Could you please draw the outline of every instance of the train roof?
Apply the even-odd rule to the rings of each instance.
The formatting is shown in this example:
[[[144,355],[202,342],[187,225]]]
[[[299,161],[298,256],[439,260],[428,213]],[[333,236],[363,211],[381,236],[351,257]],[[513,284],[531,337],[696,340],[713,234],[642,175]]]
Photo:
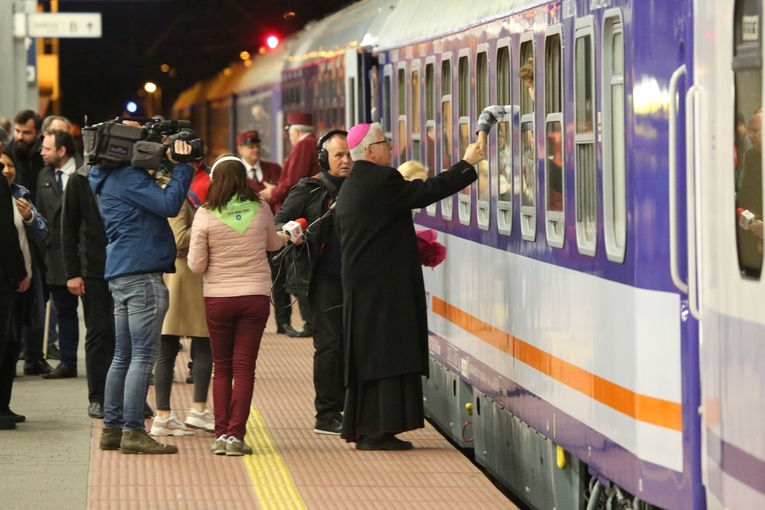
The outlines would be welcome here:
[[[279,82],[281,78],[281,73],[288,54],[289,43],[286,40],[280,47],[273,51],[254,57],[250,65],[248,66],[238,82],[235,88],[237,92],[242,92],[255,90],[265,86],[271,85]]]
[[[522,10],[544,2],[544,0],[527,0],[481,1],[473,2],[462,0],[441,0],[426,2],[419,0],[399,0],[398,5],[384,20],[376,46],[382,50],[409,44],[467,27],[479,21],[494,18],[515,11]]]
[[[313,23],[307,25],[303,31],[297,34],[291,48],[290,54],[283,70],[296,69],[308,64],[344,53],[347,49],[374,44],[385,19],[394,11],[399,0],[362,0]]]

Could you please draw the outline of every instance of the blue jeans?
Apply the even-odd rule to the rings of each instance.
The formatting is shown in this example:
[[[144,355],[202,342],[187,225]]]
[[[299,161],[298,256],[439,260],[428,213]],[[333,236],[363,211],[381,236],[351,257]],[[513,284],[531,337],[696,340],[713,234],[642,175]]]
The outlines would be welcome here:
[[[124,430],[145,431],[145,424],[143,414],[150,376],[158,354],[163,321],[169,305],[169,295],[160,272],[122,277],[108,282],[114,301],[115,341],[115,354],[107,375],[104,404],[104,426],[110,428],[119,428]]]

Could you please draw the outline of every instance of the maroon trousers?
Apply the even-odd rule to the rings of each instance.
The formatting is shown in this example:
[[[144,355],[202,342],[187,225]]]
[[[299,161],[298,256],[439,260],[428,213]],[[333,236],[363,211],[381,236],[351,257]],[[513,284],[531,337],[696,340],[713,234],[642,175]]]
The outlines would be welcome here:
[[[252,400],[256,363],[263,332],[270,312],[270,300],[268,296],[252,295],[229,297],[205,297],[205,309],[210,338],[214,366],[213,391],[215,426],[215,437],[223,435],[232,436],[240,440],[244,438]]]

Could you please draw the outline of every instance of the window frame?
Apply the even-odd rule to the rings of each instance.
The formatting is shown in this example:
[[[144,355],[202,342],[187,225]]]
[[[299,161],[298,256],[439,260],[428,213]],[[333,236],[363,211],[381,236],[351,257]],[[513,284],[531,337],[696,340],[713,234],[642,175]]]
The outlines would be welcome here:
[[[565,178],[566,174],[565,155],[565,91],[564,43],[563,28],[561,23],[547,27],[545,34],[544,59],[544,93],[545,99],[544,103],[545,125],[545,167],[544,171],[545,179],[544,201],[545,207],[545,217],[546,237],[548,245],[554,248],[563,248],[565,239],[565,225],[566,195]],[[562,207],[560,211],[554,211],[550,209],[550,172],[548,126],[555,122],[559,123],[561,129],[560,152],[560,163],[562,194]],[[559,61],[558,78],[560,111],[548,112],[548,42],[557,35],[559,43]]]
[[[423,110],[425,114],[425,139],[429,140],[427,134],[429,130],[433,130],[432,164],[430,162],[427,142],[423,145],[423,162],[427,168],[429,178],[435,175],[438,151],[436,149],[436,145],[437,129],[436,125],[437,105],[437,91],[436,60],[435,56],[428,56],[425,60],[425,100]],[[437,208],[437,202],[426,206],[427,215],[432,217],[436,216]],[[431,69],[431,80],[428,80],[428,70]],[[428,106],[431,106],[431,112],[428,111]],[[432,115],[432,118],[428,115]]]
[[[491,105],[491,86],[490,88],[491,74],[490,70],[491,62],[489,52],[490,48],[488,43],[482,43],[476,46],[475,71],[475,84],[476,90],[475,99],[476,111],[476,118],[484,108]],[[487,141],[487,149],[485,161],[487,166],[486,200],[480,200],[480,175],[476,185],[476,222],[480,230],[489,230],[490,224],[490,210],[492,187],[492,164],[491,166],[492,142],[490,136]],[[478,104],[482,92],[486,105],[481,105]],[[479,88],[482,84],[481,71],[485,74],[483,81],[483,92]],[[483,60],[483,70],[479,68]]]
[[[497,124],[507,121],[510,161],[510,179],[505,181],[510,188],[510,200],[500,200],[499,187],[500,183],[499,174],[505,169],[500,167],[499,140],[499,128],[491,129],[496,141],[496,159],[497,177],[496,181],[497,187],[497,227],[499,234],[512,236],[513,224],[514,188],[515,164],[516,160],[514,146],[515,137],[513,136],[515,129],[514,113],[509,113],[499,120]],[[496,104],[512,105],[514,79],[513,66],[513,50],[511,39],[508,37],[497,40],[496,57],[496,83],[495,92]],[[507,96],[504,101],[499,97],[500,53],[501,49],[506,49],[507,55]]]
[[[536,43],[533,30],[522,33],[520,39],[518,64],[520,69],[524,64],[523,54],[526,43],[531,45],[531,54],[534,58],[534,97],[531,103],[533,110],[528,112],[521,108],[519,132],[522,139],[523,135],[523,125],[531,123],[531,130],[533,161],[533,205],[524,205],[522,198],[520,203],[521,235],[523,240],[531,242],[536,241],[537,221],[538,187],[538,161],[535,116],[537,91],[539,87],[535,86],[538,80],[537,74],[538,62],[536,55]],[[527,93],[525,86],[518,73],[519,95]],[[520,170],[521,174],[521,186],[523,188],[524,170],[521,158]],[[520,143],[519,151],[523,150]],[[519,105],[523,102],[519,99]]]
[[[471,124],[471,115],[473,102],[471,93],[472,73],[472,51],[468,48],[462,48],[458,54],[458,75],[457,79],[458,89],[458,118],[457,131],[458,153],[454,161],[459,160],[467,146],[461,147],[463,126],[466,126],[468,136],[466,141],[470,142]],[[472,216],[472,197],[474,189],[477,186],[473,183],[466,187],[467,193],[457,192],[458,204],[458,216],[460,224],[468,226],[471,224]],[[464,67],[467,71],[466,76],[462,72],[463,68],[462,63],[466,63]],[[466,109],[462,108],[466,105]]]
[[[448,136],[451,140],[451,145],[445,149],[449,155],[450,161],[453,159],[454,125],[454,113],[453,90],[454,86],[453,57],[452,52],[446,52],[441,55],[441,66],[439,66],[439,83],[441,86],[441,97],[439,114],[442,130],[448,130]],[[453,220],[454,204],[454,195],[451,195],[441,200],[441,208],[442,218],[449,221]],[[440,173],[448,169],[444,167],[443,154],[444,156],[444,143],[447,141],[447,137],[441,135],[440,140],[439,163]],[[444,79],[443,74],[445,61],[448,65],[449,69],[449,83],[448,94],[444,94]],[[449,103],[451,122],[446,126],[443,117],[444,107],[445,103]]]

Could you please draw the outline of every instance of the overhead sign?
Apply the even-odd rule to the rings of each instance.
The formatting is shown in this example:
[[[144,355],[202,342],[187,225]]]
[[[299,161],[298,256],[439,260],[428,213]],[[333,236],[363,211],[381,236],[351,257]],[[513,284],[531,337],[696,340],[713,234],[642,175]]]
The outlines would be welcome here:
[[[28,36],[38,38],[98,38],[102,37],[101,13],[33,13],[28,15]]]

